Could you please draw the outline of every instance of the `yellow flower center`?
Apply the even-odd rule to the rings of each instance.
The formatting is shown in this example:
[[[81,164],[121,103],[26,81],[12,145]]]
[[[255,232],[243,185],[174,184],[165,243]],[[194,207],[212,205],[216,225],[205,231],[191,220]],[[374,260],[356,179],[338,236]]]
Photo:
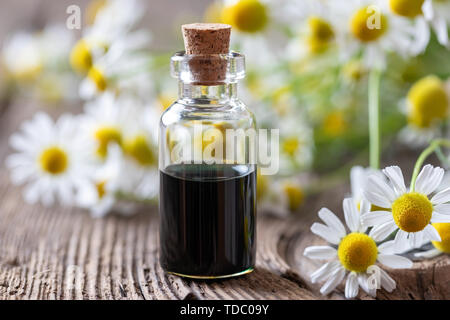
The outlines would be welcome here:
[[[417,232],[423,230],[430,222],[433,210],[433,207],[429,199],[425,196],[416,192],[407,193],[398,198],[392,205],[392,213],[395,222],[400,229],[407,232]]]
[[[369,266],[374,265],[376,261],[378,253],[378,249],[374,240],[366,234],[360,233],[350,233],[341,240],[338,249],[338,256],[341,263],[347,270],[355,272],[365,272]]]
[[[81,39],[76,43],[71,52],[70,57],[70,62],[73,69],[79,73],[84,74],[88,72],[92,66],[92,56],[90,51],[90,47],[85,40]]]
[[[282,143],[282,148],[283,152],[284,152],[290,156],[294,156],[301,144],[298,138],[296,137],[289,137],[291,138],[286,138]]]
[[[426,0],[390,0],[390,7],[393,12],[401,16],[412,18],[422,14],[422,6],[425,1]]]
[[[94,67],[91,68],[88,73],[88,78],[95,84],[98,91],[103,91],[106,89],[107,85],[107,81],[102,71],[98,68],[94,66]]]
[[[106,181],[101,181],[96,184],[96,187],[99,199],[102,199],[106,193],[106,187],[105,189],[106,183]]]
[[[257,0],[240,0],[235,4],[224,8],[222,14],[222,20],[226,23],[232,25],[236,29],[242,32],[254,33],[262,31],[267,25],[269,19],[266,6]]]
[[[68,166],[68,156],[65,151],[58,147],[51,147],[46,149],[40,154],[39,161],[42,170],[48,173],[53,175],[57,175],[61,174],[65,172]]]
[[[432,242],[433,246],[439,250],[445,253],[450,253],[450,223],[434,223],[433,226],[435,227],[439,234],[441,238],[441,242],[433,241]]]
[[[388,25],[388,21],[386,16],[378,12],[371,11],[369,7],[365,7],[358,10],[353,16],[350,23],[350,28],[353,35],[358,39],[363,42],[370,42],[378,40],[387,31]]]
[[[124,147],[125,152],[129,155],[141,165],[144,166],[149,166],[155,164],[156,156],[151,146],[148,142],[147,138],[143,135],[138,135],[133,139],[127,142],[125,142]]]
[[[407,99],[410,107],[409,122],[421,128],[427,128],[431,126],[434,121],[443,119],[447,116],[449,100],[443,84],[441,80],[435,76],[428,76],[421,79],[413,85],[408,94]]]
[[[350,61],[343,66],[342,71],[344,77],[351,81],[357,82],[358,81],[365,75],[367,71],[363,64],[359,61]]]
[[[283,186],[283,190],[287,196],[288,200],[288,202],[289,210],[294,211],[298,209],[303,202],[304,198],[304,193],[302,189],[299,185],[290,182],[286,182]]]
[[[102,158],[104,158],[107,156],[108,146],[111,143],[116,143],[120,145],[121,145],[122,140],[122,136],[120,130],[119,130],[115,127],[109,126],[105,126],[100,128],[96,131],[94,135],[96,140],[97,140],[98,144],[97,154]]]
[[[320,53],[327,49],[330,43],[334,38],[334,32],[332,26],[326,21],[318,17],[314,16],[308,19],[308,24],[310,31],[307,41],[311,52],[316,53]]]
[[[323,126],[325,133],[329,135],[329,136],[336,137],[340,136],[347,130],[348,126],[347,122],[342,112],[338,111],[328,114],[324,120]]]

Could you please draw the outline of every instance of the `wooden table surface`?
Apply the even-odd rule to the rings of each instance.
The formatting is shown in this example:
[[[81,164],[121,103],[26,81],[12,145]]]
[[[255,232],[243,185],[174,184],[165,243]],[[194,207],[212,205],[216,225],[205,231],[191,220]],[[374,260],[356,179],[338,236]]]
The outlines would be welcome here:
[[[324,205],[341,212],[341,202],[348,188],[334,188],[310,199],[296,215],[283,219],[262,214],[258,216],[257,233],[257,262],[255,271],[239,278],[217,281],[200,281],[186,280],[164,273],[158,262],[158,219],[156,209],[151,207],[132,217],[109,216],[103,219],[93,219],[87,212],[74,208],[31,206],[23,202],[20,188],[11,185],[7,171],[3,164],[5,156],[10,152],[7,141],[10,134],[16,130],[24,119],[29,119],[37,107],[21,99],[4,103],[0,107],[0,211],[0,299],[324,299],[318,292],[319,287],[310,283],[307,276],[318,266],[301,255],[306,246],[322,241],[308,231],[313,220],[317,220],[317,210]],[[390,294],[382,290],[378,292],[378,299],[450,299],[450,260],[447,254],[426,262],[415,263],[412,270],[388,270],[397,281],[398,289]],[[343,285],[327,299],[343,299]],[[359,298],[370,299],[364,293]]]

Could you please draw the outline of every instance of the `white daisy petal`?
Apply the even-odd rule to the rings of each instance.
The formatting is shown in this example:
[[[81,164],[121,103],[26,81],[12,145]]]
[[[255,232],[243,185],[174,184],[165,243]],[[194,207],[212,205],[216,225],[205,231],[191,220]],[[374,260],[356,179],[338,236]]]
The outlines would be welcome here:
[[[411,249],[409,244],[408,237],[408,233],[404,231],[399,229],[396,235],[394,240],[395,252],[398,253],[402,253],[410,249]]]
[[[418,231],[420,232],[410,233],[410,243],[412,248],[418,248],[422,246],[423,244],[424,231]]]
[[[318,212],[318,216],[331,228],[341,237],[345,236],[346,235],[346,231],[344,226],[338,217],[332,212],[328,209],[327,208],[323,208]]]
[[[341,238],[340,237],[334,230],[320,223],[314,223],[311,227],[311,232],[312,232],[325,240],[330,243],[337,245],[339,244]]]
[[[435,248],[425,251],[416,253],[413,255],[418,258],[430,259],[438,256],[442,254],[443,253],[439,250]]]
[[[450,215],[446,214],[441,214],[437,212],[433,212],[431,219],[431,222],[434,223],[450,223]]]
[[[425,237],[431,241],[436,241],[440,242],[441,240],[441,238],[438,232],[435,227],[430,224],[428,224],[423,231]]]
[[[433,166],[428,164],[429,165],[425,165],[420,172],[416,180],[415,187],[415,191],[422,193],[426,193],[424,191],[426,187],[425,188],[425,184],[429,182],[430,177],[433,170]]]
[[[348,198],[343,200],[343,209],[346,223],[349,229],[353,232],[354,232],[358,231],[360,224],[360,215],[354,202],[352,198]]]
[[[379,195],[384,196],[384,198],[388,200],[389,203],[392,203],[395,199],[395,194],[393,189],[380,177],[376,175],[371,175],[368,179],[368,188],[372,190]]]
[[[404,257],[396,255],[380,254],[379,254],[377,258],[378,261],[382,264],[388,267],[395,269],[406,269],[411,268],[413,264],[412,261]]]
[[[337,256],[337,250],[329,246],[311,246],[304,249],[304,256],[305,256],[311,259],[318,259],[322,260],[331,259]]]
[[[434,211],[440,214],[446,215],[450,215],[450,204],[440,204],[435,206],[434,207]]]
[[[378,246],[378,251],[383,254],[394,254],[395,252],[395,244],[394,240],[389,240],[391,241],[387,241],[379,245]]]
[[[368,275],[363,273],[358,275],[358,282],[360,287],[368,294],[373,297],[376,297],[376,289],[369,289],[368,280]]]
[[[396,230],[398,229],[398,227],[393,220],[392,220],[383,224],[373,227],[370,232],[369,235],[371,237],[377,242],[381,241],[385,239]]]
[[[388,199],[382,195],[378,194],[375,192],[369,189],[367,189],[363,191],[363,193],[364,197],[371,203],[377,206],[384,208],[390,208],[392,202],[388,201],[390,200]]]
[[[330,277],[322,287],[321,286],[320,293],[323,295],[327,295],[333,291],[342,281],[345,276],[346,272],[344,268],[341,267],[334,271],[330,276]]]
[[[364,199],[363,198],[360,202],[360,213],[361,215],[366,213],[370,212],[371,208],[371,206],[370,202]]]
[[[437,205],[445,203],[450,202],[450,187],[439,192],[431,198],[432,205],[433,204]]]
[[[396,283],[387,273],[387,272],[380,268],[380,273],[381,287],[385,289],[389,293],[396,289]]]
[[[386,222],[393,221],[392,213],[387,211],[373,211],[362,215],[361,220],[362,224],[368,226],[375,226],[386,223]]]
[[[345,296],[347,299],[351,299],[356,297],[358,295],[359,287],[358,283],[357,274],[351,271],[347,278],[345,288]]]
[[[389,179],[397,192],[397,196],[399,196],[405,193],[406,192],[406,188],[404,179],[402,171],[399,166],[391,166],[384,169],[383,172]]]
[[[439,186],[445,173],[443,169],[438,167],[434,168],[430,165],[426,165],[419,174],[416,181],[415,190],[416,191],[425,195],[428,195],[437,189]]]
[[[330,277],[333,272],[341,267],[339,261],[332,261],[323,265],[318,269],[310,275],[311,281],[312,283],[316,283],[321,282],[326,280]]]

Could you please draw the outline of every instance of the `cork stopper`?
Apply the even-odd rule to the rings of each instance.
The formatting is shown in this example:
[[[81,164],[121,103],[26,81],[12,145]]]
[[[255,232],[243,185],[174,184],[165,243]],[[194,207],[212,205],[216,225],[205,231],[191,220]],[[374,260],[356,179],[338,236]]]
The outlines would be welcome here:
[[[219,55],[228,54],[230,41],[231,26],[226,24],[210,23],[194,23],[181,26],[185,45],[185,50],[187,55],[193,55],[192,60],[188,63],[194,78],[194,84],[205,85],[218,85],[223,83],[226,78],[228,60]]]

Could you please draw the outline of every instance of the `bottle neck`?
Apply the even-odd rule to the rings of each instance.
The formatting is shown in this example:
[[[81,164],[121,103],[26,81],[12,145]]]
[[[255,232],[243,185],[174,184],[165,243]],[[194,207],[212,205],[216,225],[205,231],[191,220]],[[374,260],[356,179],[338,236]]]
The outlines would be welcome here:
[[[208,106],[215,105],[222,105],[237,97],[237,83],[229,83],[221,85],[212,86],[198,85],[191,84],[180,81],[179,84],[179,98],[187,104],[191,104]]]

